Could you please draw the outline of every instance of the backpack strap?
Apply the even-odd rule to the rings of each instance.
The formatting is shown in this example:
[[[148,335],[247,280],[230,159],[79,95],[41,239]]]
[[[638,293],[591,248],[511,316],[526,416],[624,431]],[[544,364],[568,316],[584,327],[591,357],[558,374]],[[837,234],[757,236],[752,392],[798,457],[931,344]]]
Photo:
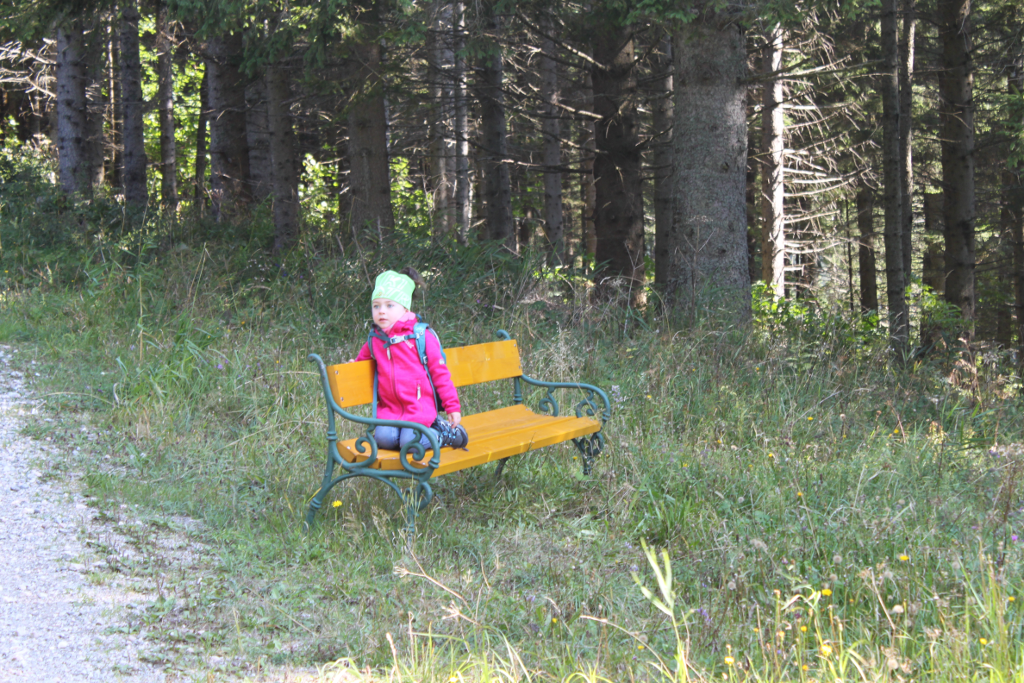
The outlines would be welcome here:
[[[441,400],[435,386],[430,372],[426,350],[426,343],[425,339],[427,329],[434,336],[437,341],[444,362],[446,363],[446,356],[439,338],[434,331],[427,323],[421,322],[417,322],[414,326],[413,336],[415,340],[418,355],[423,366],[435,398],[435,407],[438,412],[442,412]]]

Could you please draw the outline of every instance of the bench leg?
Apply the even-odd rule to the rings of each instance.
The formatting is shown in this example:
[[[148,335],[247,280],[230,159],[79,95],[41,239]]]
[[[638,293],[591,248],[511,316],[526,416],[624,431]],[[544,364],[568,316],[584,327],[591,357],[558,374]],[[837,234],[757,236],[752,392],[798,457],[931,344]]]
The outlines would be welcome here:
[[[597,433],[573,439],[574,444],[580,452],[582,462],[583,474],[588,477],[592,471],[593,464],[597,456],[603,451],[604,439],[600,431]]]
[[[506,461],[510,458],[503,458],[498,461],[497,466],[495,472],[495,478],[500,479],[506,464]]]
[[[433,492],[429,483],[425,481],[417,481],[413,485],[402,493],[402,497],[406,510],[406,531],[409,542],[415,537],[416,518],[419,512],[426,508],[433,497]]]
[[[310,530],[314,524],[317,511],[321,508],[324,499],[330,490],[335,466],[334,459],[328,456],[327,464],[325,468],[325,474],[320,489],[311,501],[307,513],[305,523],[306,529]]]

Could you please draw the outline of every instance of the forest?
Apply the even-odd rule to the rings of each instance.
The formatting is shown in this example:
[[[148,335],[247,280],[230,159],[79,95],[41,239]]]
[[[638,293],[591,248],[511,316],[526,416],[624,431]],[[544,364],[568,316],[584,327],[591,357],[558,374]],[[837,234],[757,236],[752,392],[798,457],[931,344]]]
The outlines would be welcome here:
[[[1024,509],[1024,8],[1018,0],[598,0],[586,2],[347,0],[308,2],[4,0],[0,29],[0,343],[12,345],[40,403],[25,432],[54,450],[49,478],[73,481],[127,542],[99,534],[88,541],[107,560],[88,580],[100,585],[127,582],[148,604],[119,618],[169,680],[438,681],[1020,681],[1024,675],[1024,547],[1018,541]],[[596,383],[612,400],[606,448],[586,477],[564,443],[511,459],[502,476],[482,466],[442,477],[413,537],[403,532],[401,506],[368,483],[334,488],[313,530],[300,524],[323,470],[324,398],[307,353],[344,363],[366,339],[374,277],[407,266],[420,270],[426,285],[412,301],[448,347],[492,341],[500,328],[519,340],[524,372],[554,381]],[[508,398],[497,383],[465,389],[469,413],[492,409]]]
[[[857,3],[763,2],[744,8],[714,3],[609,2],[590,6],[492,1],[475,4],[358,2],[291,7],[173,2],[146,7],[50,3],[12,7],[4,25],[2,135],[7,151],[30,145],[57,159],[57,181],[68,197],[108,197],[140,213],[237,221],[264,203],[273,214],[273,253],[292,250],[303,237],[345,250],[382,243],[392,232],[429,235],[436,239],[501,241],[512,253],[540,241],[551,264],[591,274],[600,295],[624,294],[630,305],[641,306],[651,290],[685,308],[705,299],[736,294],[737,315],[744,316],[753,282],[780,297],[846,302],[852,314],[881,315],[898,353],[935,344],[938,321],[960,316],[964,334],[1008,347],[1021,344],[1024,196],[1022,185],[1022,9],[1014,2]],[[86,236],[101,229],[87,221]]]

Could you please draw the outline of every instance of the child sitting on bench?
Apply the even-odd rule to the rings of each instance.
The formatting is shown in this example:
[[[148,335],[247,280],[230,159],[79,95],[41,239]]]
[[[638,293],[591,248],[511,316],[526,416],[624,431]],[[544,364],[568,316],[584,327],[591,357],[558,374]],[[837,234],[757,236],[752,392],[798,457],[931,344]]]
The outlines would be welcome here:
[[[355,360],[360,361],[374,359],[376,367],[375,384],[377,402],[373,414],[380,419],[414,422],[434,432],[441,446],[465,447],[469,437],[461,424],[461,406],[446,363],[440,342],[433,330],[424,324],[410,310],[416,282],[405,271],[419,279],[418,274],[410,268],[402,272],[386,271],[377,276],[371,302],[373,329]],[[378,426],[373,434],[379,448],[397,450],[414,440],[416,433],[415,429]],[[425,433],[419,440],[426,454],[431,445]],[[443,408],[450,421],[441,419],[438,411]]]

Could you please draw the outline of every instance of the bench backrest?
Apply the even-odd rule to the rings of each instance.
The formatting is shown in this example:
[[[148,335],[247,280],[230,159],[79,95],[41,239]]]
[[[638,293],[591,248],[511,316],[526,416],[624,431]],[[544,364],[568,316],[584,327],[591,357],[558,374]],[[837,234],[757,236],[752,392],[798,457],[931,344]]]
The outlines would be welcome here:
[[[458,387],[503,379],[513,378],[522,375],[521,361],[516,340],[507,340],[445,349],[446,359],[454,385]],[[373,385],[373,361],[358,362],[327,366],[327,373],[332,395],[336,403],[342,408],[367,404],[372,401]]]

